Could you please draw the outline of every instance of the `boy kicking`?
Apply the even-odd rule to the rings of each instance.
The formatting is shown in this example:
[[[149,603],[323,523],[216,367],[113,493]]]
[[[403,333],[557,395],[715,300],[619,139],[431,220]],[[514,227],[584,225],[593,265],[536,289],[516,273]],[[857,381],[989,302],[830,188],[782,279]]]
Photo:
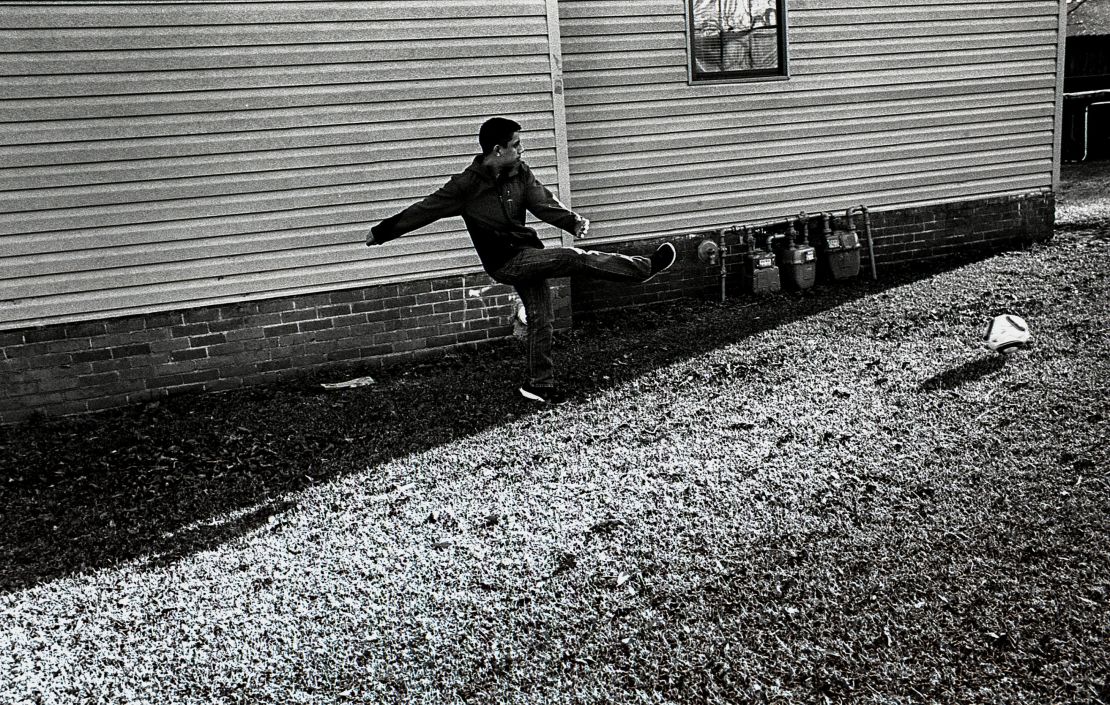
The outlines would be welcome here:
[[[527,212],[582,239],[588,233],[589,221],[564,207],[522,161],[521,126],[513,120],[496,116],[483,123],[477,136],[482,151],[467,168],[434,193],[371,228],[366,245],[379,245],[445,217],[462,216],[484,270],[496,281],[513,286],[523,302],[528,323],[527,348],[529,380],[518,389],[522,397],[539,402],[557,403],[565,397],[555,382],[552,354],[554,316],[548,278],[584,276],[608,280],[641,283],[670,267],[677,258],[673,244],[663,243],[650,257],[603,253],[565,247],[545,247],[534,230],[524,224]]]

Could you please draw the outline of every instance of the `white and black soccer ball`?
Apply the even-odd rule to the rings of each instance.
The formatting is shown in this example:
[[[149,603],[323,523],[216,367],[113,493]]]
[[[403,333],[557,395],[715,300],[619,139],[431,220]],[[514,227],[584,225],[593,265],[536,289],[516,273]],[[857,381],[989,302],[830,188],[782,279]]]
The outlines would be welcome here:
[[[986,346],[993,351],[1003,354],[1009,354],[1027,345],[1031,339],[1031,335],[1029,327],[1025,320],[1015,314],[1004,314],[995,317],[987,325],[983,336]]]

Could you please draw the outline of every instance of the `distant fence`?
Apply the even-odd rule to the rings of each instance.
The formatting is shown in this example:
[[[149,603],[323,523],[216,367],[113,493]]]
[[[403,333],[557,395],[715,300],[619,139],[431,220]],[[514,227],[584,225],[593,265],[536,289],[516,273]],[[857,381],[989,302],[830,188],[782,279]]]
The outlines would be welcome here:
[[[1064,92],[1071,93],[1110,89],[1110,35],[1096,35],[1094,36],[1075,36],[1067,38],[1065,53],[1065,77]]]
[[[1071,36],[1066,40],[1064,93],[1064,128],[1062,144],[1062,158],[1066,161],[1086,161],[1110,159],[1110,35]]]

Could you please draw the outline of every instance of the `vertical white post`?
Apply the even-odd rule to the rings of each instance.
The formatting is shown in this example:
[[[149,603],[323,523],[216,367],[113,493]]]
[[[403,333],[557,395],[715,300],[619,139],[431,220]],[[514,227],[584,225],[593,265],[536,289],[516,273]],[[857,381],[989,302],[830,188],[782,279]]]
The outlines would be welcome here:
[[[549,52],[557,169],[558,173],[558,196],[561,202],[569,208],[572,208],[570,173],[562,64],[560,23],[559,23],[558,0],[545,0],[547,15],[547,29]],[[573,234],[562,232],[562,241],[564,245],[573,245]]]
[[[1052,191],[1058,194],[1060,186],[1062,153],[1064,85],[1066,40],[1067,30],[1067,0],[1059,0],[1058,32],[1056,78],[1053,167],[1052,178]]]

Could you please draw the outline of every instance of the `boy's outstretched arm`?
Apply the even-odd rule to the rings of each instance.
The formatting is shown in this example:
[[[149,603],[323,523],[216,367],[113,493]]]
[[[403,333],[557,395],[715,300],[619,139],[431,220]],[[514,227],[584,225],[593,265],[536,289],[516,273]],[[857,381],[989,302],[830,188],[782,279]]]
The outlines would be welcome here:
[[[575,213],[562,204],[546,186],[529,173],[530,177],[526,192],[526,208],[536,217],[548,223],[573,234],[575,238],[585,237],[589,228],[589,220]]]
[[[368,233],[366,242],[367,246],[380,245],[443,218],[461,214],[465,203],[466,195],[457,175],[431,195],[373,226]]]

